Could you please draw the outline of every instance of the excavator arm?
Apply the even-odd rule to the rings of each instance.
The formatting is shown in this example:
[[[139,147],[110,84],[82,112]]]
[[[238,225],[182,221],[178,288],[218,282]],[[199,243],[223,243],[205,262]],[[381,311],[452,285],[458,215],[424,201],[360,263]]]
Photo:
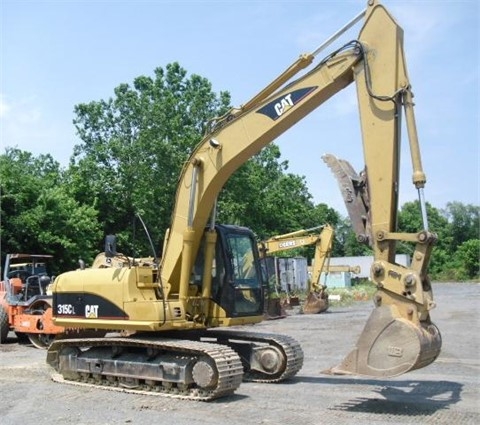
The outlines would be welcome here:
[[[303,229],[288,233],[274,236],[268,239],[261,241],[258,245],[259,250],[263,257],[264,256],[286,250],[312,245],[316,243],[319,240],[321,232],[316,231],[325,227],[331,227],[328,225],[324,226],[319,226],[307,229]]]
[[[400,128],[402,108],[405,112],[414,171],[413,182],[422,195],[426,178],[422,170],[414,119],[411,87],[407,74],[403,48],[403,31],[379,1],[369,0],[367,9],[348,25],[365,18],[358,38],[329,55],[300,77],[296,75],[311,64],[321,49],[301,57],[261,92],[240,108],[232,110],[212,124],[210,131],[198,145],[185,165],[180,176],[170,230],[166,239],[160,270],[164,297],[174,296],[186,304],[190,274],[207,224],[211,219],[210,242],[206,257],[215,242],[214,226],[216,198],[229,177],[246,161],[275,139],[349,84],[356,83],[363,141],[365,169],[351,195],[358,204],[363,203],[354,221],[362,223],[362,237],[372,244],[375,258],[370,277],[377,285],[376,306],[355,349],[334,372],[384,376],[395,375],[430,364],[440,352],[441,339],[437,328],[431,323],[429,313],[434,306],[430,284],[426,272],[435,236],[429,232],[423,210],[425,228],[415,234],[397,233],[396,228],[399,176]],[[395,246],[398,241],[416,242],[416,246],[411,267],[395,265]],[[208,280],[205,284],[204,293],[208,295]],[[205,267],[211,267],[206,260]]]

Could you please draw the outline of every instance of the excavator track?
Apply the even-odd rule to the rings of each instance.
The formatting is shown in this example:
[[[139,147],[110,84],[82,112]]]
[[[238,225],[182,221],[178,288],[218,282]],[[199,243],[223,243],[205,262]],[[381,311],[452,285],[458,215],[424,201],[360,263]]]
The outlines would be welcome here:
[[[187,340],[130,337],[132,338],[111,337],[107,338],[77,339],[63,339],[55,341],[49,348],[46,361],[55,371],[52,375],[53,381],[117,391],[163,396],[167,397],[201,401],[207,401],[233,394],[242,381],[243,373],[242,363],[237,353],[224,345]]]
[[[283,381],[296,375],[303,365],[304,356],[303,351],[299,343],[293,338],[286,335],[267,333],[263,333],[240,331],[230,329],[226,330],[220,330],[215,329],[204,332],[204,338],[214,338],[217,343],[228,345],[240,354],[245,371],[243,379],[245,381],[269,383],[274,383]]]

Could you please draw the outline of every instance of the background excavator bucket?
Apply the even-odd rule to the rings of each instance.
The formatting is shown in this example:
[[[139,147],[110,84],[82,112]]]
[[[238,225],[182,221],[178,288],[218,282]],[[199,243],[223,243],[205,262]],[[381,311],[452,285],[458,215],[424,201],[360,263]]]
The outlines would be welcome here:
[[[416,324],[401,317],[396,306],[387,305],[387,306],[376,307],[370,316],[361,335],[355,347],[339,365],[323,372],[329,374],[351,374],[375,377],[394,377],[410,371],[424,367],[433,362],[439,356],[441,345],[441,336],[436,326],[432,322]]]
[[[303,314],[317,314],[323,312],[327,310],[329,305],[328,302],[328,296],[323,290],[319,292],[311,291],[308,295],[304,303],[303,308]]]
[[[266,320],[273,320],[277,319],[284,318],[287,316],[285,310],[284,306],[283,306],[281,301],[280,298],[275,298],[269,297],[267,301],[267,308],[264,316]]]

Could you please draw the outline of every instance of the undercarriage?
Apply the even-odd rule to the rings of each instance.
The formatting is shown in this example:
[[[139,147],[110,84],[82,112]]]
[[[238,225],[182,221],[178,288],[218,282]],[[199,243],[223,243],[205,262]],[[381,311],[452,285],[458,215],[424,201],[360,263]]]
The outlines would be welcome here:
[[[153,394],[170,397],[207,401],[233,394],[243,380],[262,382],[279,382],[294,376],[303,365],[303,353],[298,343],[288,336],[245,332],[213,330],[212,331],[170,333],[159,336],[137,334],[131,337],[121,337],[61,339],[55,341],[48,350],[47,361],[55,370],[54,380],[115,390]]]

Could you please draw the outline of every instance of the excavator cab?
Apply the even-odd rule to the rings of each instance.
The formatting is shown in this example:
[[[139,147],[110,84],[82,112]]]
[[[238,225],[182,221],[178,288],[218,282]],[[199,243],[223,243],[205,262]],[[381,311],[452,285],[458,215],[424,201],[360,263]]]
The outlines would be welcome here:
[[[202,241],[193,269],[190,285],[198,285],[202,283],[206,266],[211,269],[211,290],[212,300],[226,311],[228,317],[257,316],[262,314],[264,306],[264,288],[265,284],[260,266],[256,244],[253,233],[248,228],[230,225],[216,225],[215,230],[217,234],[214,257],[211,263],[206,264],[205,259],[206,242]]]

